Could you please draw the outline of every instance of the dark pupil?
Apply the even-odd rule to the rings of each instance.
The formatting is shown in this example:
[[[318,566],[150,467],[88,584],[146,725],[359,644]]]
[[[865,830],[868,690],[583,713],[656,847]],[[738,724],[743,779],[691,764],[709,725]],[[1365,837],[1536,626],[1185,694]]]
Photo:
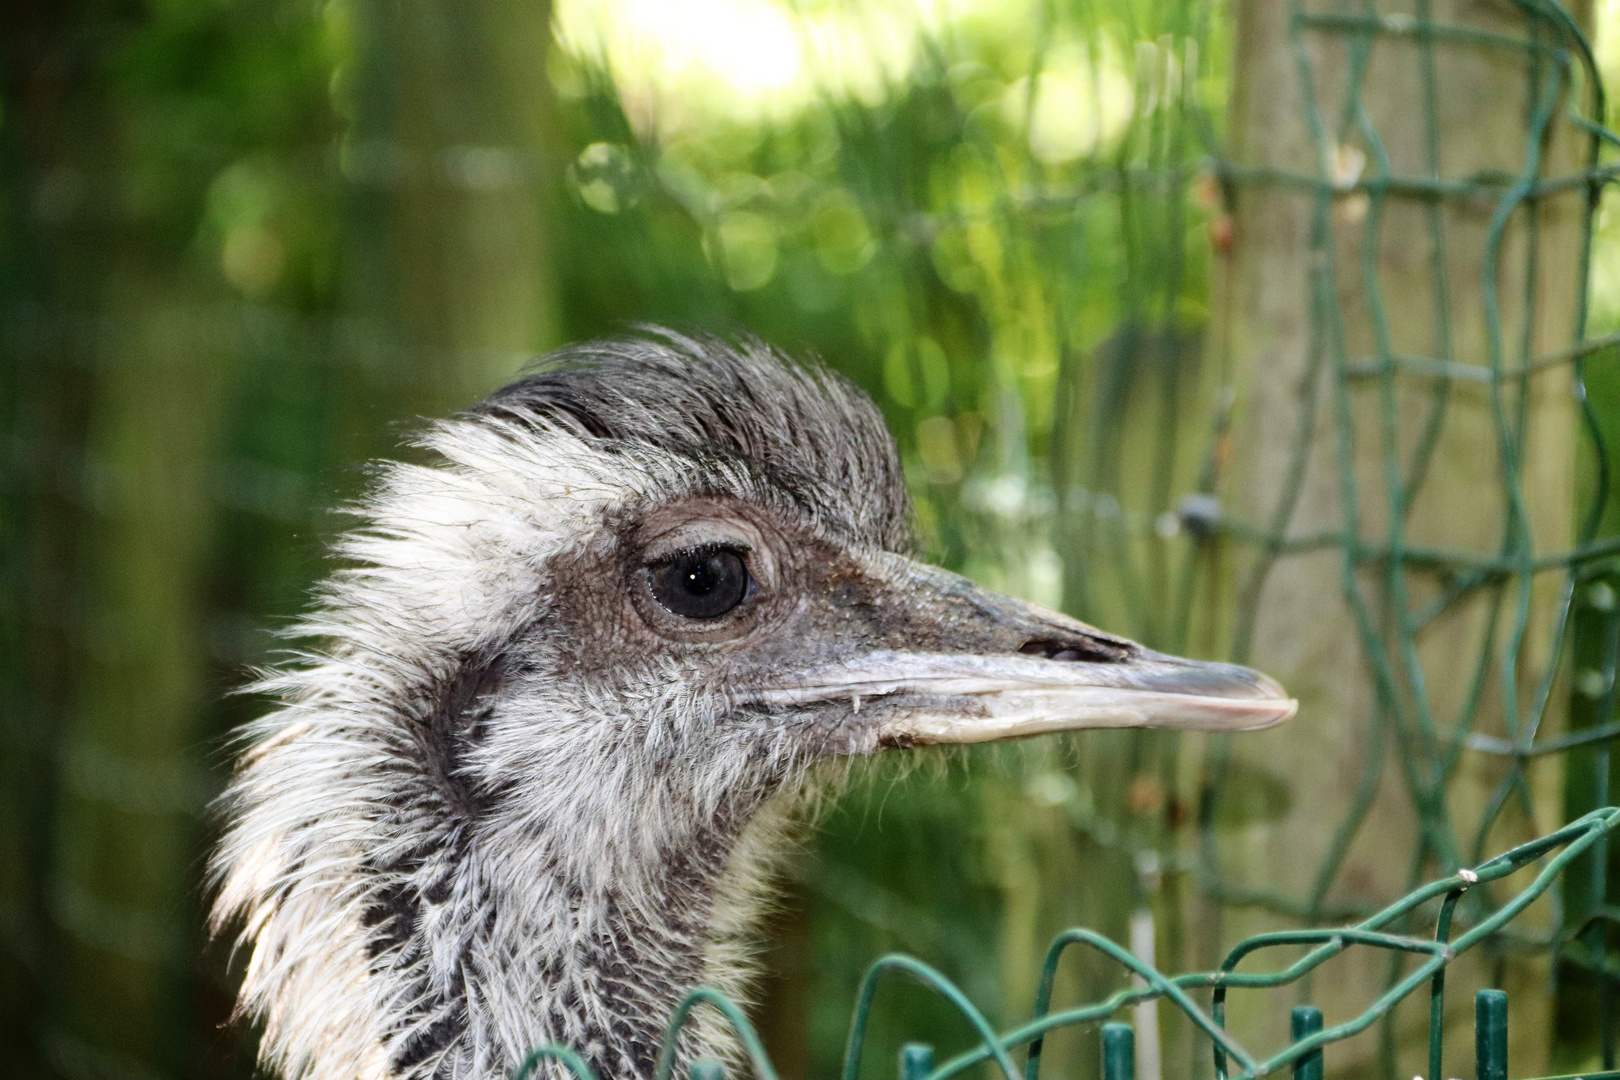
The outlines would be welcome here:
[[[685,554],[649,568],[650,587],[659,603],[674,614],[687,618],[712,619],[723,615],[735,608],[745,597],[748,585],[748,575],[745,563],[737,553],[725,549]]]

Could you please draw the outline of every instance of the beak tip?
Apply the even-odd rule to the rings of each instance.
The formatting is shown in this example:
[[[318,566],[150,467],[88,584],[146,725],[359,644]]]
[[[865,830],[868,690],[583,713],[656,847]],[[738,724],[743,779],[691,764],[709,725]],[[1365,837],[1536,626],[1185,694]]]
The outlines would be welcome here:
[[[1242,730],[1263,730],[1278,726],[1294,718],[1298,714],[1299,704],[1297,699],[1286,697],[1279,686],[1279,692],[1274,699],[1268,700],[1264,709],[1260,711],[1260,719],[1254,725]]]
[[[1254,723],[1242,727],[1237,730],[1262,730],[1280,725],[1294,718],[1299,711],[1299,700],[1290,696],[1281,683],[1264,673],[1245,668],[1235,668],[1244,676],[1253,706]]]

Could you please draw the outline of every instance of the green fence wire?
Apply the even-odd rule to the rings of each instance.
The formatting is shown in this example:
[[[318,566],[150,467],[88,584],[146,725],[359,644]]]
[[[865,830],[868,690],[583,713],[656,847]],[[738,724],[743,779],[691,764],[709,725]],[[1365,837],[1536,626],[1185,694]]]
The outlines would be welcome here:
[[[1187,874],[1207,898],[1265,909],[1302,927],[1245,939],[1217,971],[1167,977],[1091,930],[1060,935],[1048,956],[1032,1022],[992,1039],[984,1017],[939,973],[910,958],[885,957],[866,976],[845,1060],[845,1080],[855,1080],[873,988],[886,973],[906,974],[943,994],[983,1039],[979,1049],[935,1068],[902,1070],[940,1080],[987,1061],[1015,1080],[1011,1049],[1028,1045],[1027,1080],[1037,1078],[1043,1033],[1068,1025],[1100,1023],[1135,1001],[1164,997],[1212,1044],[1214,1075],[1255,1077],[1289,1066],[1321,1074],[1320,1048],[1383,1023],[1383,1072],[1398,1072],[1393,1006],[1428,984],[1432,997],[1428,1076],[1443,1080],[1440,1033],[1446,966],[1468,949],[1541,951],[1595,979],[1603,1068],[1613,1069],[1620,1029],[1614,986],[1620,906],[1610,885],[1611,777],[1616,667],[1620,652],[1620,538],[1603,535],[1613,472],[1600,418],[1584,393],[1587,364],[1615,360],[1620,334],[1586,341],[1587,290],[1566,298],[1573,346],[1537,353],[1535,314],[1562,298],[1540,296],[1536,236],[1552,199],[1580,202],[1579,282],[1588,279],[1594,220],[1604,188],[1620,171],[1594,53],[1576,20],[1553,0],[1511,0],[1490,10],[1514,14],[1519,33],[1436,19],[1431,0],[1414,0],[1410,13],[1381,10],[1370,0],[1342,0],[1321,11],[1290,0],[1287,39],[1317,169],[1300,173],[1228,161],[1195,85],[1212,50],[1211,7],[1194,3],[1163,7],[1156,73],[1138,69],[1139,92],[1168,99],[1108,166],[1092,169],[1067,189],[994,179],[995,196],[975,210],[918,208],[902,165],[845,178],[909,284],[919,247],[948,280],[952,232],[989,222],[1014,249],[1069,271],[1101,197],[1119,218],[1124,257],[1115,331],[1090,356],[1063,330],[1049,484],[1057,510],[1045,517],[1064,556],[1066,607],[1093,619],[1105,591],[1120,593],[1136,636],[1161,647],[1186,649],[1194,594],[1224,545],[1255,556],[1239,595],[1233,658],[1247,660],[1262,585],[1283,559],[1336,552],[1342,594],[1376,690],[1376,710],[1355,798],[1319,860],[1305,896],[1255,888],[1224,874],[1215,817],[1233,764],[1227,744],[1215,745],[1195,854],[1089,811],[1076,821],[1097,843]],[[1240,190],[1284,191],[1310,199],[1308,302],[1311,332],[1301,429],[1275,515],[1260,524],[1223,511],[1212,449],[1189,490],[1176,491],[1189,366],[1185,302],[1198,261],[1186,250],[1201,168],[1215,179],[1229,210]],[[1496,549],[1479,553],[1413,542],[1410,509],[1426,488],[1458,386],[1485,390],[1504,510]],[[1386,992],[1356,1017],[1316,1031],[1302,1011],[1292,1045],[1266,1058],[1239,1046],[1222,1026],[1227,992],[1292,984],[1349,947],[1390,952]],[[1474,49],[1515,59],[1524,77],[1523,155],[1513,170],[1452,177],[1444,174],[1440,76],[1446,54]],[[1579,403],[1583,460],[1592,472],[1573,548],[1536,551],[1526,466],[1533,380],[1566,370]],[[1404,900],[1372,913],[1328,899],[1389,768],[1395,769],[1415,811],[1417,839]],[[1377,255],[1393,206],[1420,207],[1433,313],[1432,348],[1422,356],[1397,349]],[[1391,40],[1410,48],[1417,70],[1424,168],[1398,172],[1364,95],[1373,52]],[[1470,664],[1472,683],[1456,716],[1436,716],[1419,647],[1426,633],[1469,600],[1488,603],[1488,627]],[[1457,272],[1447,265],[1449,207],[1489,208],[1477,297],[1484,310],[1484,356],[1465,357],[1453,311]],[[1493,830],[1511,807],[1536,820],[1527,768],[1547,755],[1565,756],[1573,825],[1483,863]],[[1069,945],[1087,945],[1143,981],[1091,1006],[1048,1013],[1058,958]],[[1148,379],[1158,380],[1156,430],[1144,509],[1126,512],[1128,395]],[[1334,432],[1340,520],[1297,520],[1313,424]],[[1503,773],[1471,828],[1453,819],[1446,798],[1470,754],[1500,759]],[[1382,486],[1371,490],[1357,470],[1354,386],[1376,386]],[[1028,418],[1015,405],[991,418],[1001,428],[993,471],[1017,473]],[[1364,198],[1359,262],[1337,251],[1333,210],[1348,197]],[[907,407],[933,376],[909,347],[884,375]],[[1330,44],[1345,56],[1339,108],[1323,107],[1318,59]],[[1428,401],[1415,445],[1404,457],[1397,404],[1416,386]],[[870,116],[830,105],[843,138],[867,151],[878,143]],[[1273,975],[1236,971],[1258,949],[1306,948],[1305,956]],[[722,1004],[764,1080],[775,1079],[742,1015]],[[1571,132],[1583,143],[1580,167],[1558,172],[1552,147]],[[1549,897],[1550,923],[1528,931],[1512,921],[1537,897]],[[932,311],[915,303],[886,334],[903,341]],[[720,227],[716,206],[686,193],[675,196],[708,228]],[[1352,316],[1339,290],[1345,267],[1359,277],[1362,310]],[[1558,579],[1550,618],[1539,622],[1532,590]],[[1501,706],[1503,735],[1480,730],[1487,702]],[[1353,144],[1367,161],[1347,178],[1336,162]],[[1368,356],[1351,353],[1354,318],[1375,344]],[[1168,737],[1142,733],[1163,763],[1177,756]],[[1502,879],[1534,866],[1534,882],[1508,895]],[[1412,574],[1439,583],[1433,599],[1416,601]],[[1060,323],[1082,303],[1051,288]],[[1210,447],[1228,422],[1229,401],[1217,401]],[[1554,723],[1572,684],[1576,692],[1565,731]],[[1165,541],[1179,534],[1191,551],[1176,564]],[[1500,295],[1514,263],[1521,294]],[[1002,404],[1019,396],[1011,383],[991,392]],[[1350,914],[1366,916],[1350,928],[1324,928]],[[1373,519],[1387,522],[1382,538],[1364,535]],[[547,1049],[580,1077],[578,1059]],[[1435,924],[1434,936],[1414,936],[1419,919]],[[1040,75],[1044,43],[1030,68],[1031,87]],[[1192,991],[1211,992],[1211,1008],[1196,1005]],[[1426,870],[1450,875],[1420,889]],[[1519,308],[1517,334],[1503,309]],[[1089,419],[1082,435],[1064,417]],[[869,154],[891,164],[900,151]]]

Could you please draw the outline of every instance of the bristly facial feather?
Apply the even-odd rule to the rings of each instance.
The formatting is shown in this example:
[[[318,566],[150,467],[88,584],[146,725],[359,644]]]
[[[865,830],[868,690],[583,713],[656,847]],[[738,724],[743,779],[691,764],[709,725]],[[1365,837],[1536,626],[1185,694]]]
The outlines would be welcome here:
[[[753,341],[738,346],[660,333],[575,347],[422,439],[438,465],[386,465],[312,613],[295,631],[312,644],[256,686],[282,705],[244,731],[241,767],[221,803],[228,827],[214,858],[216,933],[235,926],[248,957],[240,1011],[263,1025],[262,1060],[280,1075],[318,1080],[496,1080],[539,1043],[564,1042],[582,1052],[603,1080],[649,1078],[669,1009],[697,984],[745,994],[749,931],[788,827],[822,763],[913,743],[978,741],[1081,726],[1162,724],[1229,730],[1275,723],[1293,712],[1278,686],[1250,671],[1167,658],[1059,615],[986,592],[907,558],[909,508],[896,451],[872,402],[838,375],[788,362]],[[728,1054],[730,1042],[716,1027],[700,1027],[682,1053]]]

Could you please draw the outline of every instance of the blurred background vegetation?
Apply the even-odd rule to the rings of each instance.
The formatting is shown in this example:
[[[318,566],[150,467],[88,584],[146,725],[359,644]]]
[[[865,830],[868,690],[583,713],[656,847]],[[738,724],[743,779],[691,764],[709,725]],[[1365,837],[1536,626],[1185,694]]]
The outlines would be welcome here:
[[[0,607],[0,1072],[9,1077],[222,1079],[252,1074],[252,1035],[231,1025],[232,959],[201,931],[209,802],[228,770],[223,736],[262,706],[228,692],[277,650],[276,631],[300,610],[369,459],[396,454],[414,424],[473,402],[551,346],[649,321],[724,332],[744,327],[794,352],[819,355],[875,395],[901,445],[926,555],[989,583],[1169,649],[1226,654],[1230,631],[1194,618],[1184,495],[1208,489],[1212,262],[1234,242],[1223,182],[1203,164],[1224,139],[1235,21],[1215,0],[687,0],[10,0],[0,12]],[[785,1078],[833,1075],[858,974],[878,952],[901,947],[941,967],[1000,1021],[1027,1009],[1040,947],[1055,928],[1081,922],[1139,944],[1142,910],[1158,910],[1160,967],[1207,963],[1167,865],[1193,816],[1183,752],[1173,740],[1112,736],[973,757],[937,774],[869,777],[831,815],[797,865],[789,901],[774,921],[760,1019]],[[902,1030],[959,1049],[965,1036],[933,1003],[900,995],[875,1021],[889,1046]],[[1243,777],[1221,821],[1275,820],[1287,792],[1260,773]],[[1620,327],[1620,244],[1597,250],[1596,329]],[[1086,1075],[1095,1045],[1079,1034],[1048,1054],[1063,1075]],[[1620,384],[1593,377],[1605,424],[1620,427]],[[1082,964],[1068,995],[1114,985]]]

